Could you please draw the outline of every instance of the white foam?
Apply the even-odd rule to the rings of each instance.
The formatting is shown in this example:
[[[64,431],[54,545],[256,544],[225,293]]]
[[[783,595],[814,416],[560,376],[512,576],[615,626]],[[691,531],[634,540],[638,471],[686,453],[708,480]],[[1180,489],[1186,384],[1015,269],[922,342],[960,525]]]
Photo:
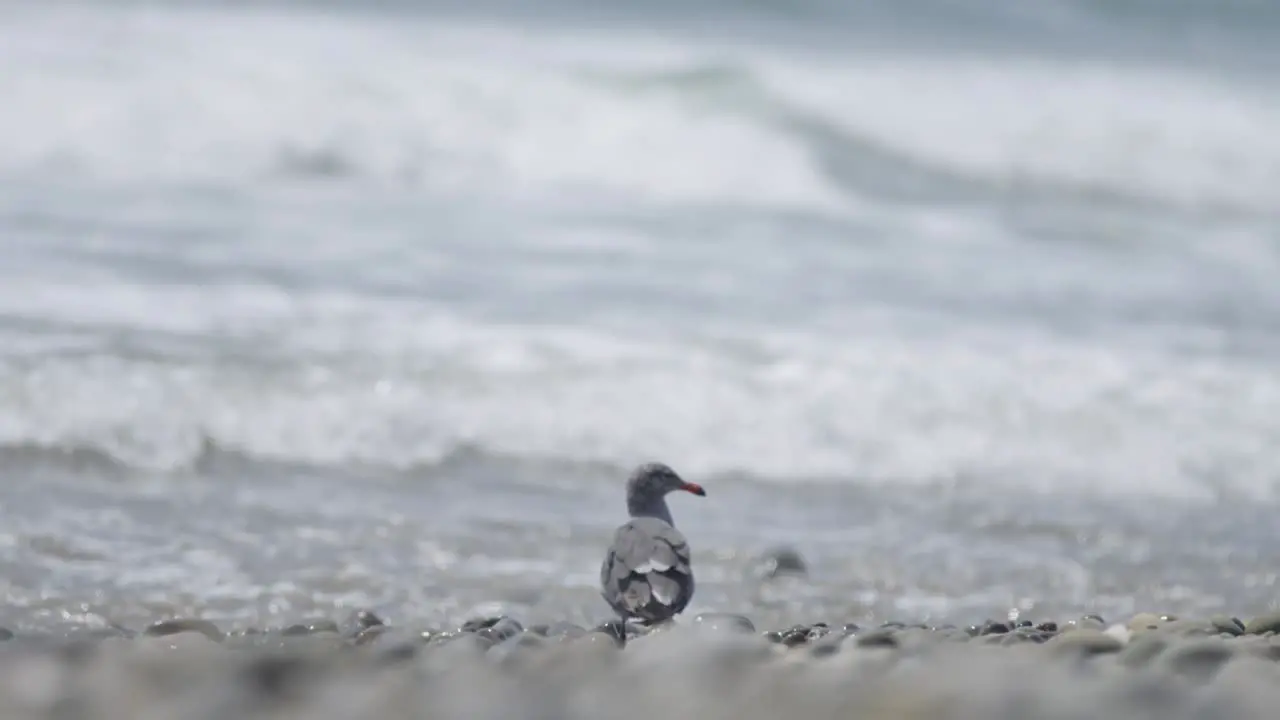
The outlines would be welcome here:
[[[982,345],[926,336],[868,334],[852,342],[799,333],[738,338],[735,347],[673,336],[620,336],[603,329],[495,325],[398,302],[334,295],[285,297],[242,322],[200,315],[196,308],[238,307],[226,289],[151,290],[149,319],[172,330],[217,331],[220,355],[166,360],[90,354],[0,365],[0,443],[91,444],[144,467],[181,467],[197,458],[206,439],[255,456],[313,463],[371,462],[399,466],[431,462],[463,443],[524,455],[630,463],[660,455],[693,475],[743,469],[781,480],[824,475],[886,483],[923,483],[959,477],[1044,490],[1065,489],[1197,497],[1221,488],[1259,496],[1272,493],[1280,463],[1270,451],[1280,427],[1273,409],[1280,400],[1280,376],[1267,366],[1080,345],[1007,333]],[[108,287],[83,286],[104,311],[133,312]]]
[[[832,207],[840,202],[799,148],[777,133],[737,119],[698,115],[674,99],[606,91],[588,75],[602,57],[565,57],[557,38],[523,32],[358,19],[242,12],[83,11],[81,15],[35,14],[1,28],[4,65],[41,67],[39,72],[5,74],[0,90],[19,111],[0,117],[0,158],[9,172],[65,168],[104,180],[276,181],[282,162],[358,175],[377,185],[415,185],[438,192],[509,194],[618,194],[657,201],[740,202],[769,206]]]
[[[400,466],[431,462],[466,442],[509,453],[625,463],[661,456],[692,475],[745,469],[778,480],[829,475],[866,482],[919,483],[953,479],[1144,494],[1201,495],[1222,488],[1268,496],[1277,484],[1280,377],[1266,365],[1031,336],[1009,327],[992,338],[950,326],[916,332],[910,318],[843,289],[865,278],[908,287],[939,307],[964,299],[1017,307],[1047,285],[1062,298],[1164,302],[1208,297],[1211,282],[1268,289],[1262,232],[1242,233],[1230,271],[1214,277],[1208,262],[1110,272],[1116,258],[1101,254],[1045,272],[989,271],[998,263],[1055,264],[1057,254],[1007,243],[983,219],[911,215],[904,236],[928,246],[929,253],[806,249],[779,256],[777,236],[730,235],[696,243],[687,231],[636,239],[619,231],[539,232],[519,223],[393,253],[404,232],[359,232],[390,214],[368,194],[358,203],[293,207],[277,193],[282,153],[336,154],[358,183],[540,202],[485,205],[485,210],[548,206],[587,187],[644,202],[706,202],[844,212],[860,208],[822,172],[801,139],[764,117],[686,102],[678,92],[642,92],[600,79],[725,61],[756,75],[770,95],[929,162],[1007,183],[1028,177],[1182,200],[1275,209],[1278,111],[1268,95],[1163,73],[1026,63],[786,57],[781,50],[662,45],[611,31],[596,37],[255,12],[5,8],[0,11],[0,66],[39,69],[0,75],[0,168],[6,178],[103,179],[126,186],[154,181],[227,182],[265,205],[236,208],[250,230],[168,251],[167,260],[199,269],[205,285],[150,285],[111,276],[112,264],[66,261],[40,232],[25,239],[31,259],[0,269],[0,319],[18,321],[3,337],[7,353],[31,352],[0,364],[0,443],[88,444],[142,466],[185,467],[211,441],[255,456],[313,463],[374,462]],[[503,325],[462,301],[390,299],[354,288],[392,277],[412,286],[461,276],[506,309],[563,292],[556,316],[577,326]],[[674,298],[675,311],[649,313],[674,287],[706,305],[741,305],[774,321],[741,328]],[[255,284],[220,269],[303,274],[301,289]],[[489,274],[488,259],[524,252],[517,272]],[[546,259],[583,259],[599,243],[598,273]],[[115,249],[138,236],[131,230],[110,235]],[[416,227],[420,216],[396,216],[399,227]]]
[[[8,174],[75,174],[114,182],[181,181],[280,184],[282,169],[337,173],[380,188],[408,186],[437,193],[588,200],[613,195],[636,201],[749,204],[754,207],[856,212],[860,203],[821,170],[822,151],[777,120],[796,111],[941,171],[957,172],[1006,188],[1045,182],[1167,202],[1221,206],[1271,213],[1280,201],[1280,98],[1273,89],[1159,69],[1028,59],[835,54],[800,56],[781,49],[659,41],[618,30],[595,29],[590,33],[295,13],[78,7],[73,10],[4,10],[0,17],[0,64],[29,70],[0,76],[0,94],[13,111],[0,114],[0,165]],[[642,78],[719,67],[734,68],[746,83],[720,100],[678,87],[645,85]],[[766,95],[744,103],[731,100],[756,84]]]
[[[815,64],[771,63],[765,74],[774,92],[796,100],[851,133],[936,168],[957,172],[1014,190],[1026,185],[1053,183],[1087,191],[1190,205],[1220,206],[1272,213],[1280,197],[1280,140],[1271,129],[1280,124],[1280,94],[1273,88],[1151,67],[1119,65],[1085,59],[1071,61],[923,56],[919,57],[838,58]]]

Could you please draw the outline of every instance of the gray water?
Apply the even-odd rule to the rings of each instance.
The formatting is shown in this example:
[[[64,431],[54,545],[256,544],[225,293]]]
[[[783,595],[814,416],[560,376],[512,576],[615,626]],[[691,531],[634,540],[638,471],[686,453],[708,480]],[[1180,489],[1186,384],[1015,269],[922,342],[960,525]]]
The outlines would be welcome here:
[[[1,624],[33,628],[197,614],[242,627],[369,606],[392,617],[451,622],[482,612],[589,622],[608,615],[595,590],[602,550],[623,515],[621,483],[631,464],[659,458],[708,488],[708,497],[673,499],[674,515],[694,547],[700,589],[691,609],[746,611],[760,622],[936,619],[1154,611],[1253,613],[1277,606],[1280,412],[1280,11],[1267,2],[941,2],[619,2],[477,3],[463,9],[430,2],[116,3],[0,3],[0,532]],[[807,581],[758,582],[759,557],[777,544],[794,546],[811,564]]]

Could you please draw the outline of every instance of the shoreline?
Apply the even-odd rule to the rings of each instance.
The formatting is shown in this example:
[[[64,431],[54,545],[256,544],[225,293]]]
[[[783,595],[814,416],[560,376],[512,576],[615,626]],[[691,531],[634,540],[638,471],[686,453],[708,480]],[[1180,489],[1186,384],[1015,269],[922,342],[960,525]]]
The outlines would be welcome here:
[[[0,715],[6,717],[519,718],[777,718],[1009,718],[1162,717],[1264,718],[1280,700],[1280,613],[1251,618],[1181,618],[1144,613],[1115,623],[1096,616],[955,627],[895,622],[865,627],[819,623],[782,628],[758,628],[742,614],[705,613],[647,630],[610,621],[593,628],[564,622],[528,627],[512,616],[477,618],[451,629],[389,624],[368,610],[340,619],[313,619],[274,629],[225,632],[209,620],[165,619],[139,631],[118,626],[77,631],[61,637],[10,634],[0,645]]]

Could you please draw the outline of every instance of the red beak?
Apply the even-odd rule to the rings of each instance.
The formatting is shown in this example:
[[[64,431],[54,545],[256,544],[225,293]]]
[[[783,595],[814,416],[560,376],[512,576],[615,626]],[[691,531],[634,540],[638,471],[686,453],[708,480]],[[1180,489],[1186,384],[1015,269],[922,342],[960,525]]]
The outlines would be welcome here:
[[[704,489],[701,485],[693,483],[685,483],[682,487],[683,490],[700,497],[704,497],[706,493]]]

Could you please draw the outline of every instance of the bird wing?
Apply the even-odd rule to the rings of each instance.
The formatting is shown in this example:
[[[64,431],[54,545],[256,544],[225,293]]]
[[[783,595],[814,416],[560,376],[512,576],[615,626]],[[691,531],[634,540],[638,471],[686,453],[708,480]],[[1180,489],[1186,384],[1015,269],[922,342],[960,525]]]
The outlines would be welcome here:
[[[620,612],[652,620],[663,619],[683,610],[692,595],[693,581],[689,546],[683,534],[669,523],[653,518],[636,518],[618,528],[601,570],[602,592],[607,602]]]

